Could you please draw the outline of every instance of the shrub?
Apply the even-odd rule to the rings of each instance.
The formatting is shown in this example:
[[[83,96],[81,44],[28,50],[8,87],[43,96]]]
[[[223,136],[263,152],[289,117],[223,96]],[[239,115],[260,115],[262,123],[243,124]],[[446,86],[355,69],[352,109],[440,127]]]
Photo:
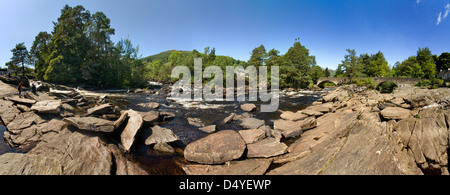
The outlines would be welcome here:
[[[421,87],[426,87],[431,85],[431,81],[427,79],[423,79],[425,80],[420,80],[418,84],[416,84],[416,86]]]
[[[368,88],[373,88],[371,89],[375,88],[375,84],[373,80],[374,79],[368,78],[361,79],[359,78],[354,78],[352,81],[352,83],[357,85],[358,86],[364,86]]]

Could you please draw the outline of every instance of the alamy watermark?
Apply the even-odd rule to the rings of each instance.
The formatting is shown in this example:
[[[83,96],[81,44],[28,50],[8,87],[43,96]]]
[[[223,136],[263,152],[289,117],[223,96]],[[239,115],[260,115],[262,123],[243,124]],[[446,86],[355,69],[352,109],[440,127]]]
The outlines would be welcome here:
[[[249,96],[249,101],[258,101],[258,93],[259,95],[259,99],[263,102],[271,102],[266,104],[261,104],[260,112],[275,112],[279,107],[279,66],[271,66],[271,88],[269,93],[267,84],[268,80],[267,66],[259,66],[259,75],[256,66],[249,66],[245,69],[241,66],[234,67],[230,66],[226,66],[226,82],[225,97],[224,99],[223,80],[223,72],[221,68],[217,66],[207,66],[203,72],[202,69],[202,58],[194,58],[194,83],[193,89],[191,79],[192,77],[190,69],[186,66],[176,66],[172,71],[171,78],[179,78],[182,73],[182,78],[173,85],[171,93],[172,98],[180,98],[187,101],[234,101],[236,97],[238,101],[246,101],[246,76],[248,76],[249,86],[248,84]],[[212,79],[203,86],[203,78]],[[237,95],[235,96],[235,86],[236,86]],[[235,75],[236,77],[237,84],[235,85]]]

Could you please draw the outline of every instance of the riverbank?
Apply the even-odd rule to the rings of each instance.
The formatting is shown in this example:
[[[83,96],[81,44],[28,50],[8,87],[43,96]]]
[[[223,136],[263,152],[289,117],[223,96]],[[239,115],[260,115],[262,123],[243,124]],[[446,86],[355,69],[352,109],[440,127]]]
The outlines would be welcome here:
[[[392,94],[384,94],[354,86],[344,86],[328,92],[307,92],[291,90],[284,91],[280,111],[268,114],[259,113],[257,104],[232,102],[227,104],[197,102],[187,108],[167,99],[167,88],[106,95],[102,93],[79,90],[62,86],[60,91],[38,92],[38,96],[28,92],[25,99],[18,99],[14,93],[3,95],[4,99],[0,100],[0,116],[8,129],[2,131],[6,142],[14,148],[23,148],[22,153],[9,152],[0,156],[0,174],[191,174],[197,175],[218,174],[363,174],[448,174],[448,140],[450,116],[448,109],[450,101],[450,91],[446,89],[399,88]],[[303,101],[298,107],[296,101]],[[12,168],[11,163],[18,165]]]
[[[251,113],[244,112],[239,108],[240,102],[175,102],[167,98],[170,91],[170,86],[161,86],[161,88],[126,91],[121,90],[97,91],[92,91],[60,85],[53,85],[41,82],[36,84],[38,91],[37,95],[27,91],[24,99],[20,99],[15,92],[2,95],[0,109],[0,116],[5,122],[2,131],[3,144],[0,155],[7,153],[23,153],[27,156],[33,154],[41,154],[45,156],[62,162],[61,167],[65,167],[67,163],[75,163],[71,161],[60,161],[67,156],[79,156],[76,162],[87,165],[92,162],[84,162],[84,156],[98,151],[76,145],[69,141],[74,135],[78,139],[88,139],[83,136],[100,138],[94,141],[103,146],[109,146],[105,153],[111,153],[112,158],[94,159],[105,164],[111,164],[110,173],[105,168],[102,174],[119,174],[117,165],[128,165],[145,171],[141,174],[185,174],[180,165],[188,162],[184,160],[183,151],[187,144],[206,136],[210,133],[227,129],[240,130],[240,119],[254,116],[270,122],[271,118],[279,118],[279,114],[275,113],[266,114],[255,111]],[[313,92],[307,92],[281,98],[280,108],[298,108],[303,107],[319,98],[321,92]],[[170,130],[178,137],[179,141],[164,143],[152,143],[147,146],[146,142],[157,126]],[[138,124],[134,131],[134,141],[128,149],[122,144],[122,135],[131,119],[129,109],[137,112],[139,116],[135,118]],[[23,156],[8,154],[7,158],[23,158]],[[71,148],[81,154],[69,154],[67,150]],[[230,123],[222,124],[223,119],[231,117]],[[62,174],[79,174],[68,171],[64,168]],[[111,123],[117,123],[123,118],[122,124],[112,127]],[[82,174],[101,174],[98,172],[91,172],[87,171]],[[126,159],[125,163],[116,161]],[[142,118],[142,125],[139,125],[140,118]],[[88,166],[98,166],[98,163]],[[25,174],[10,172],[10,174]],[[32,165],[27,164],[32,167],[40,167]],[[212,113],[216,117],[210,117]],[[0,82],[4,86],[9,86]]]

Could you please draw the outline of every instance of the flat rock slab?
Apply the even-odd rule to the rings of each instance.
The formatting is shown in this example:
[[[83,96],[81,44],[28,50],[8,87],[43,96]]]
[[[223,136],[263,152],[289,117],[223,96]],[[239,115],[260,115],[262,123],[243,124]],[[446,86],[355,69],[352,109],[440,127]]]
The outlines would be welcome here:
[[[60,114],[61,100],[46,100],[44,101],[40,101],[33,105],[31,108],[32,111],[35,111],[39,113],[46,114]]]
[[[300,128],[304,131],[317,127],[317,121],[315,117],[310,117],[305,119],[301,121],[296,122],[302,127]]]
[[[158,121],[159,119],[160,113],[156,111],[152,111],[148,112],[139,112],[139,113],[143,119],[144,123],[150,124]]]
[[[13,121],[12,121],[7,125],[8,131],[12,131],[24,129],[32,126],[36,124],[41,124],[45,122],[42,118],[33,112],[26,112],[24,113],[23,113],[16,115]]]
[[[265,138],[266,137],[266,133],[264,130],[258,129],[252,129],[250,130],[243,130],[239,131],[240,134],[242,138],[243,138],[246,143],[246,144],[250,144],[261,140]]]
[[[141,116],[138,112],[129,109],[128,114],[129,117],[127,125],[123,131],[121,135],[121,141],[122,145],[126,151],[130,150],[133,143],[134,143],[135,137],[140,129],[142,128],[143,124],[143,120]]]
[[[285,138],[294,137],[295,137],[302,134],[303,133],[302,126],[297,122],[287,120],[283,120],[282,119],[274,121],[274,129],[276,130],[280,130]]]
[[[172,131],[172,130],[165,128],[163,128],[157,125],[155,125],[155,126],[151,128],[152,132],[152,134],[145,140],[145,144],[147,145],[151,145],[159,143],[170,143],[175,142],[180,140],[178,136],[175,135]]]
[[[300,112],[309,116],[313,116],[318,117],[323,115],[323,113],[315,110],[313,110],[309,108],[305,110],[303,110]]]
[[[382,114],[383,118],[391,120],[398,120],[405,119],[411,116],[411,111],[403,108],[397,107],[388,107],[381,111],[381,116]]]
[[[91,131],[98,132],[113,132],[114,130],[114,123],[111,121],[103,119],[92,117],[72,117],[68,118],[65,118],[62,120],[76,127],[81,130]]]
[[[54,159],[40,156],[31,154],[9,153],[0,156],[0,175],[63,175],[62,167],[58,161]]]
[[[101,115],[106,114],[112,110],[113,108],[111,104],[105,104],[91,108],[87,110],[87,114],[88,116],[93,115]]]
[[[221,164],[241,157],[245,151],[246,145],[244,141],[238,132],[231,130],[224,130],[210,135],[206,137],[193,142],[187,145],[184,152],[184,156],[186,160],[203,164]]]
[[[228,164],[224,165],[183,165],[183,169],[187,175],[263,175],[271,164],[272,160],[268,159],[248,159],[250,160],[238,161],[233,161]]]
[[[264,120],[260,120],[255,118],[244,118],[240,120],[241,122],[240,126],[241,126],[246,129],[257,129],[265,124],[265,122]]]
[[[248,153],[247,152],[247,157],[252,158],[260,158],[258,157],[268,158],[281,155],[287,152],[288,146],[285,144],[278,141],[277,139],[273,138],[268,138],[257,142],[247,145]]]
[[[290,111],[285,111],[287,112],[283,112],[280,116],[282,119],[294,121],[302,120],[308,117],[308,115],[303,114],[299,112],[295,113]]]
[[[216,125],[210,125],[208,126],[207,126],[199,128],[199,130],[204,132],[207,133],[214,133],[216,130]]]
[[[34,100],[23,98],[15,97],[11,97],[9,98],[8,99],[8,100],[13,102],[17,104],[32,105],[36,103],[36,101]]]

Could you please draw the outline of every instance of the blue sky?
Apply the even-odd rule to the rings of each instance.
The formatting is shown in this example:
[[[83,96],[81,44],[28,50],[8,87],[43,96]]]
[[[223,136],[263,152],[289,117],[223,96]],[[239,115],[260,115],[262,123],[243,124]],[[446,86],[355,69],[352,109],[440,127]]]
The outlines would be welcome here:
[[[103,11],[111,20],[112,27],[116,29],[116,34],[111,38],[116,42],[123,38],[129,37],[135,45],[139,44],[143,57],[171,49],[184,50],[196,49],[202,52],[206,46],[215,47],[217,55],[226,55],[242,60],[248,60],[252,49],[263,43],[267,50],[274,48],[280,50],[283,55],[293,45],[295,38],[299,37],[301,43],[307,47],[316,58],[320,66],[335,69],[344,57],[347,48],[356,49],[357,54],[383,52],[390,65],[416,54],[419,47],[429,47],[433,53],[439,55],[443,52],[450,52],[450,16],[450,0],[277,0],[117,0],[0,0],[0,66],[4,66],[11,56],[10,50],[18,43],[23,42],[30,48],[35,36],[41,31],[51,32],[53,28],[52,21],[56,21],[65,3],[71,6],[82,5],[92,13]]]

